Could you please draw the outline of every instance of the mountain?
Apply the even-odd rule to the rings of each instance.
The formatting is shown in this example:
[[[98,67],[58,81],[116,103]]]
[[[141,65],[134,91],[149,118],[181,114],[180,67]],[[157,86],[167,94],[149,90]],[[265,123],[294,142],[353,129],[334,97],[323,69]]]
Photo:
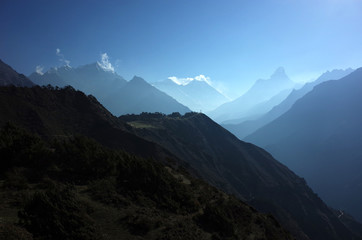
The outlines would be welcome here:
[[[48,85],[60,87],[64,87],[68,85],[71,85],[68,81],[66,82],[61,75],[60,72],[64,72],[68,70],[72,71],[70,67],[66,66],[65,66],[58,69],[59,68],[52,68],[48,71],[42,74],[35,72],[32,73],[29,77],[34,83],[40,86],[46,86]]]
[[[290,239],[289,235],[284,231],[273,217],[258,213],[255,209],[213,188],[188,174],[186,170],[203,177],[215,185],[234,193],[265,212],[272,213],[299,239],[357,239],[362,227],[347,215],[330,210],[308,187],[302,179],[298,177],[263,150],[251,144],[242,142],[203,114],[187,113],[183,117],[177,113],[167,116],[159,113],[155,114],[128,115],[118,118],[109,113],[95,98],[69,87],[63,89],[48,87],[19,88],[12,86],[0,88],[0,150],[1,216],[7,215],[0,224],[1,234],[29,236],[28,230],[37,238],[54,238],[55,235],[64,239],[98,239],[101,235],[108,239],[212,239],[253,239]],[[12,124],[14,124],[39,135],[27,133]],[[18,219],[19,225],[13,224]]]
[[[185,85],[180,85],[176,83],[170,79],[166,79],[166,80],[158,82],[152,83],[155,87],[171,96],[184,105],[189,107],[191,110],[199,112],[200,111],[206,112],[214,109],[224,103],[230,100],[214,88],[204,81],[193,80]]]
[[[19,74],[15,71],[8,65],[4,63],[4,62],[0,60],[0,86],[5,86],[12,85],[20,87],[29,87],[34,86],[34,83],[27,78],[22,74]]]
[[[228,120],[237,119],[247,117],[251,117],[246,113],[258,104],[268,101],[275,96],[280,93],[284,90],[291,89],[295,86],[295,83],[289,79],[285,72],[283,68],[280,67],[275,71],[269,79],[265,80],[261,79],[257,80],[253,86],[244,94],[240,97],[231,102],[226,103],[220,106],[213,111],[208,114],[210,117],[218,122],[222,122]]]
[[[130,133],[131,127],[112,115],[93,97],[76,90],[69,86],[62,89],[50,87],[41,87],[23,88],[11,86],[0,88],[0,196],[1,206],[0,239],[78,239],[82,240],[109,239],[206,239],[250,239],[255,238],[273,240],[281,239],[288,240],[294,238],[270,215],[259,213],[253,208],[233,196],[228,195],[189,174],[181,160],[160,146]],[[141,79],[135,79],[134,84],[142,84]]]
[[[113,114],[117,115],[130,114],[138,114],[144,112],[160,112],[168,114],[175,112],[185,113],[191,110],[178,102],[174,99],[154,87],[141,78],[136,76],[131,80],[123,87],[116,92],[110,95],[104,100],[104,104],[106,108],[110,110]]]
[[[290,109],[295,102],[313,89],[317,85],[325,81],[330,80],[337,80],[353,72],[353,69],[349,68],[344,70],[337,70],[337,69],[323,73],[319,78],[312,82],[307,83],[301,88],[297,90],[294,89],[279,105],[275,104],[275,107],[265,114],[256,119],[252,120],[245,120],[241,121],[239,118],[239,123],[235,122],[226,122],[221,125],[234,134],[240,139],[242,139],[247,136],[251,134],[258,129],[277,118]]]
[[[360,68],[340,80],[324,82],[318,85],[310,92],[296,102],[291,109],[270,123],[261,128],[246,138],[246,140],[265,148],[275,157],[285,164],[298,174],[304,177],[312,187],[327,203],[336,208],[347,211],[362,222],[362,208],[360,204],[362,200],[361,188],[362,184],[362,176],[360,170],[362,166],[362,130],[361,126],[362,116],[361,104],[362,100],[362,68]]]
[[[144,157],[155,157],[163,159],[172,155],[157,145],[131,134],[127,130],[128,126],[120,121],[103,107],[93,96],[87,96],[83,93],[75,90],[71,87],[67,87],[63,89],[56,89],[36,86],[31,88],[6,87],[0,88],[0,127],[9,121],[23,128],[28,129],[38,134],[44,138],[51,139],[55,137],[61,138],[79,134],[93,138],[108,147],[126,150],[128,152]],[[140,148],[144,150],[139,151]]]
[[[190,110],[165,94],[159,91],[143,80],[141,81],[136,77],[128,82],[114,72],[103,68],[99,63],[93,63],[76,68],[72,68],[68,66],[64,66],[60,68],[53,68],[42,75],[34,73],[29,76],[35,83],[41,86],[48,85],[63,87],[69,85],[86,93],[94,96],[111,111],[114,115],[148,112],[159,112],[170,113],[179,111],[183,113]]]
[[[339,214],[327,207],[317,195],[309,188],[304,180],[296,175],[286,167],[274,159],[270,154],[254,145],[241,141],[202,113],[188,113],[183,116],[176,114],[169,116],[158,114],[124,115],[119,118],[134,128],[132,132],[139,136],[159,144],[181,159],[187,162],[192,168],[197,170],[199,175],[209,183],[246,201],[254,207],[264,212],[272,213],[282,225],[286,228],[298,239],[362,239],[351,232],[359,232],[361,228],[360,224],[354,221],[357,227],[355,229],[344,221],[343,217],[338,218]]]

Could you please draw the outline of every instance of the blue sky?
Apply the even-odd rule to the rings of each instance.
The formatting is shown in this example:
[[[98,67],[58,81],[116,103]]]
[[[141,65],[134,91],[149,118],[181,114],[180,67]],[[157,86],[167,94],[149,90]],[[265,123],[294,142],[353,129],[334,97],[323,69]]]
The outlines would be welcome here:
[[[64,65],[67,60],[74,67],[101,60],[101,54],[107,53],[109,60],[116,72],[128,80],[134,75],[140,76],[151,82],[162,80],[172,76],[183,78],[204,75],[214,84],[232,95],[242,94],[257,78],[268,78],[278,66],[283,66],[290,77],[296,81],[308,81],[322,72],[336,68],[362,67],[362,0],[224,0],[122,0],[118,1],[96,0],[71,1],[33,0],[2,0],[0,11],[0,58],[18,71],[27,75],[34,71],[37,65],[43,67],[45,72],[49,67]]]

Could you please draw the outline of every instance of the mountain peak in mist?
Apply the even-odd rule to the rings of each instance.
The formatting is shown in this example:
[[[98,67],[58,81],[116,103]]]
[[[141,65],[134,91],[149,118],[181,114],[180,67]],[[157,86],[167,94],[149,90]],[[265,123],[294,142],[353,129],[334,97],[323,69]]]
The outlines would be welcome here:
[[[145,88],[149,89],[153,88],[152,85],[151,85],[146,81],[142,78],[137,76],[134,76],[128,83],[129,86],[132,86],[141,88]]]
[[[270,77],[269,79],[260,79],[255,82],[255,83],[245,95],[252,93],[256,94],[256,92],[260,92],[267,93],[268,97],[269,98],[281,91],[285,89],[294,88],[295,84],[287,75],[283,67],[278,67]]]
[[[147,82],[142,78],[140,77],[135,75],[130,81],[131,82],[138,83],[142,83]]]
[[[207,82],[207,77],[200,75],[194,78],[182,78],[181,80],[175,77],[170,77],[162,81],[157,82],[153,83],[153,86],[166,93],[181,103],[187,106],[194,111],[202,111],[206,112],[214,109],[220,105],[228,101],[228,99],[221,93]]]
[[[268,85],[273,83],[277,84],[281,84],[294,85],[294,83],[287,75],[284,68],[282,67],[278,67],[273,73],[270,77],[269,79],[260,79],[256,81],[252,88],[260,84],[265,85],[263,84],[268,84]]]
[[[238,98],[231,102],[226,103],[222,105],[210,113],[209,114],[213,119],[219,122],[230,120],[241,119],[241,118],[246,119],[250,117],[255,117],[255,113],[251,111],[254,106],[255,108],[257,104],[266,103],[271,103],[269,100],[286,90],[292,90],[295,84],[287,75],[283,67],[279,67],[272,74],[269,79],[261,79],[257,80],[247,92]],[[258,112],[259,115],[266,113],[269,110],[276,104],[279,104],[283,99],[278,98],[279,100],[267,106],[262,112]],[[250,111],[253,114],[249,114]]]
[[[271,79],[278,77],[283,77],[287,76],[285,72],[285,71],[284,67],[278,67],[275,71],[271,76]]]

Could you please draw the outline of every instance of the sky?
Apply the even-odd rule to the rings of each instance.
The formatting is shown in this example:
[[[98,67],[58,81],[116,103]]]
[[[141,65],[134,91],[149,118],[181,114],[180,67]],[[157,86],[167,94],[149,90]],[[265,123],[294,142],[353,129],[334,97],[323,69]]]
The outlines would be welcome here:
[[[193,78],[202,76],[220,90],[233,98],[244,92],[259,78],[267,79],[278,67],[282,66],[293,81],[300,82],[309,81],[328,70],[362,67],[362,0],[163,0],[120,0],[116,1],[104,0],[60,0],[2,0],[0,10],[0,58],[19,72],[28,75],[36,70],[45,71],[52,67],[66,65],[74,67],[98,61],[110,68],[129,81],[135,74],[150,82],[160,81],[170,77],[182,79]]]

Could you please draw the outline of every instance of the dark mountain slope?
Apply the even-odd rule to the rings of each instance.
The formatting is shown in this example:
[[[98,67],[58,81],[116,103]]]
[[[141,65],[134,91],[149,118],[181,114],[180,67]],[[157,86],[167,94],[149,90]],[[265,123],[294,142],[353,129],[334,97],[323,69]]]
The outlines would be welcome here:
[[[13,122],[20,126],[35,132],[46,138],[50,138],[57,137],[61,138],[76,134],[82,134],[93,138],[105,145],[110,147],[123,149],[129,152],[146,157],[154,156],[161,157],[159,155],[168,156],[167,151],[163,150],[157,145],[144,140],[126,131],[126,126],[122,123],[102,106],[94,97],[88,96],[81,92],[69,87],[56,90],[37,86],[32,88],[0,87],[0,125],[4,125],[8,121]],[[142,151],[138,151],[141,147]]]
[[[82,240],[123,239],[188,239],[192,240],[223,239],[248,239],[253,238],[275,240],[292,240],[293,238],[269,215],[262,214],[234,197],[225,194],[199,180],[193,178],[184,171],[160,164],[157,160],[139,158],[124,152],[108,149],[93,140],[79,136],[47,143],[38,137],[12,125],[7,125],[0,129],[0,194],[1,206],[0,239],[32,239],[31,234],[36,239],[73,239]]]
[[[175,112],[185,113],[191,110],[181,104],[171,97],[152,86],[141,78],[136,76],[123,87],[116,92],[108,96],[104,101],[104,106],[117,116],[125,114],[138,114],[144,112],[160,112],[168,114]]]
[[[361,126],[362,118],[362,109],[361,105],[362,99],[362,67],[349,75],[339,80],[325,82],[315,87],[312,91],[296,102],[290,110],[269,124],[260,129],[245,139],[269,150],[273,155],[299,174],[305,177],[314,189],[321,195],[323,199],[334,207],[342,210],[346,210],[362,221],[362,193],[361,189],[362,177],[360,170],[362,166],[362,130]]]
[[[15,85],[13,86],[24,87],[29,87],[34,86],[34,83],[27,78],[22,74],[19,74],[15,71],[8,65],[4,63],[4,62],[0,60],[0,86]]]
[[[240,139],[244,138],[263,126],[269,123],[286,112],[292,107],[295,102],[309,92],[316,86],[321,83],[330,80],[337,80],[349,74],[354,70],[351,69],[344,70],[338,70],[328,71],[323,74],[316,80],[312,82],[306,84],[300,89],[294,90],[289,94],[287,98],[283,100],[280,104],[274,106],[275,107],[265,114],[257,119],[245,121],[238,124],[223,124],[222,126],[229,130],[234,134]]]
[[[288,229],[299,239],[358,239],[338,218],[332,210],[328,208],[306,184],[304,180],[297,176],[286,167],[277,161],[269,154],[263,150],[251,144],[240,141],[234,136],[204,115],[195,113],[181,117],[176,115],[168,116],[144,114],[137,116],[120,116],[121,120],[127,122],[134,128],[134,132],[140,136],[158,143],[180,158],[188,162],[190,166],[197,170],[201,176],[209,182],[218,187],[234,194],[252,204],[263,211],[270,212]]]

